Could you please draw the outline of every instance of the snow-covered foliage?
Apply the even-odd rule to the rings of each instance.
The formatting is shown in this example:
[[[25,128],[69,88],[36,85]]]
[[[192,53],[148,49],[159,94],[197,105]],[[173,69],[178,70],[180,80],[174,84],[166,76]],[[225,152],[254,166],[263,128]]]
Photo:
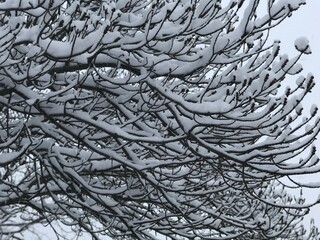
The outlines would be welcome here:
[[[281,183],[281,177],[318,172],[320,168],[312,143],[319,131],[319,121],[316,117],[317,107],[313,107],[310,115],[303,118],[301,102],[314,85],[313,76],[297,76],[303,67],[297,62],[301,56],[312,51],[306,38],[296,40],[297,56],[293,58],[279,53],[280,41],[268,47],[266,41],[270,30],[303,4],[303,0],[269,0],[266,9],[259,15],[257,9],[261,1],[177,0],[1,0],[0,8],[0,239],[20,237],[36,223],[71,226],[75,233],[88,232],[97,240],[107,234],[114,239],[157,239],[164,236],[174,239],[297,239],[306,232],[299,223],[308,210],[302,196],[295,198],[286,193],[288,187]],[[297,85],[282,91],[280,87],[288,77],[297,79]],[[310,235],[316,238],[318,232],[314,228]]]

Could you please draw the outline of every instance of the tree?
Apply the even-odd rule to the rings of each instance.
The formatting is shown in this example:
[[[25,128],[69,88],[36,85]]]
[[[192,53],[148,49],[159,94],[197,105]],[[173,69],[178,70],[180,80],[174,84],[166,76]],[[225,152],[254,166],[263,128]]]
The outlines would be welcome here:
[[[295,239],[305,234],[304,226],[299,223],[310,207],[302,196],[293,196],[283,177],[319,172],[320,168],[313,143],[319,131],[319,120],[316,116],[317,107],[313,106],[308,117],[302,116],[301,102],[314,85],[313,76],[297,76],[302,69],[298,61],[302,55],[311,53],[308,41],[304,37],[294,41],[299,54],[294,59],[279,53],[280,41],[267,45],[269,31],[288,17],[303,4],[304,0],[278,1],[269,0],[263,11],[257,11],[264,6],[260,1],[174,0],[145,1],[133,0],[54,0],[5,0],[0,2],[0,105],[1,109],[0,146],[0,239],[19,239],[36,224],[49,224],[54,228],[59,224],[71,227],[77,236],[84,232],[90,233],[94,239],[100,239],[107,235],[115,239],[157,239],[164,236],[174,239]],[[297,78],[296,86],[282,87],[288,79]],[[317,228],[312,226],[309,239],[319,237]],[[57,229],[57,237],[70,238]]]

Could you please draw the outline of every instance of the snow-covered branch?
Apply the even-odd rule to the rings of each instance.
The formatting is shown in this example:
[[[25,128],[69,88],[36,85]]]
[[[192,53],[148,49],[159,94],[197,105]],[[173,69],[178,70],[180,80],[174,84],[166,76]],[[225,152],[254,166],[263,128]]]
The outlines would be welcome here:
[[[276,41],[270,47],[266,43],[268,32],[304,4],[304,0],[268,1],[264,16],[260,14],[261,1],[165,0],[152,1],[128,0],[71,0],[48,0],[34,1],[4,0],[0,4],[0,192],[0,238],[20,237],[36,223],[49,223],[54,228],[56,222],[74,228],[76,235],[87,231],[95,240],[106,234],[115,239],[159,239],[157,234],[175,239],[293,239],[306,233],[299,223],[311,205],[305,204],[302,196],[292,197],[280,179],[285,176],[319,172],[320,166],[313,143],[320,129],[316,105],[309,114],[304,112],[301,104],[314,85],[313,75],[298,76],[302,69],[299,60],[303,54],[312,53],[307,39],[301,38],[295,41],[297,55],[292,58],[280,52],[280,42]],[[297,84],[286,89],[282,87],[287,78],[297,78]],[[310,236],[317,237],[316,227]],[[71,237],[56,232],[66,238]]]

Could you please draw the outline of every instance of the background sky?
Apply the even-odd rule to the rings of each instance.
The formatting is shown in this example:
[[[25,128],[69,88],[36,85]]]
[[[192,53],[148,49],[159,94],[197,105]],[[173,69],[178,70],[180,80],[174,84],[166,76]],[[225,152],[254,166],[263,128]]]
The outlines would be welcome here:
[[[320,108],[320,33],[320,0],[306,0],[307,4],[303,6],[297,11],[293,13],[292,17],[289,18],[272,30],[270,40],[275,39],[281,39],[281,54],[286,53],[293,58],[297,53],[294,46],[295,39],[301,36],[308,37],[312,52],[312,55],[304,55],[299,62],[303,65],[304,70],[303,75],[305,75],[310,71],[315,77],[316,85],[312,92],[303,104],[304,108],[309,112],[309,108],[315,103]],[[305,222],[309,222],[312,216],[315,220],[315,224],[320,228],[320,206],[312,207],[309,216],[305,218]],[[320,189],[310,189],[305,191],[304,196],[309,202],[317,199],[320,194]],[[316,175],[312,175],[300,177],[300,180],[306,182],[320,182],[320,174]],[[318,149],[317,153],[320,157],[320,134],[319,136],[316,145]],[[320,111],[319,109],[318,115],[320,116]]]

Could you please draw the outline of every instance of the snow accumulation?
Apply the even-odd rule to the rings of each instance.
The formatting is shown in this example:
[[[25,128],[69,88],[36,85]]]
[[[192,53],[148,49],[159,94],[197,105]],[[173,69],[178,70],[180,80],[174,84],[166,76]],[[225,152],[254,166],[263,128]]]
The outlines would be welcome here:
[[[142,240],[154,233],[177,237],[228,239],[247,238],[247,231],[258,229],[265,231],[266,237],[282,234],[297,215],[290,207],[287,195],[273,190],[272,180],[285,176],[320,172],[318,160],[313,152],[299,163],[289,162],[311,146],[320,128],[316,119],[317,105],[312,106],[310,114],[303,112],[302,101],[314,86],[313,75],[296,77],[298,86],[291,85],[283,92],[287,80],[302,71],[301,55],[312,53],[307,38],[301,37],[294,42],[298,53],[292,58],[280,52],[280,41],[268,44],[269,31],[303,4],[304,0],[269,1],[269,9],[260,16],[257,0],[247,1],[230,0],[227,6],[213,0],[181,1],[162,1],[156,5],[154,1],[124,0],[97,1],[79,0],[0,0],[0,72],[0,126],[0,206],[0,231],[2,235],[2,205],[27,215],[24,227],[46,216],[59,220],[70,219],[72,227],[82,227],[84,232],[89,229],[92,234],[118,236],[133,235]],[[32,210],[42,209],[43,214],[28,217],[29,212],[20,206],[27,202]],[[297,201],[296,205],[302,209],[305,205]],[[282,213],[283,224],[277,220]],[[40,205],[47,201],[53,205]],[[5,224],[15,217],[9,216]],[[260,194],[251,195],[256,189]]]
[[[309,40],[305,37],[300,37],[296,39],[294,43],[296,49],[302,53],[309,54],[311,54],[311,49],[309,44]]]

